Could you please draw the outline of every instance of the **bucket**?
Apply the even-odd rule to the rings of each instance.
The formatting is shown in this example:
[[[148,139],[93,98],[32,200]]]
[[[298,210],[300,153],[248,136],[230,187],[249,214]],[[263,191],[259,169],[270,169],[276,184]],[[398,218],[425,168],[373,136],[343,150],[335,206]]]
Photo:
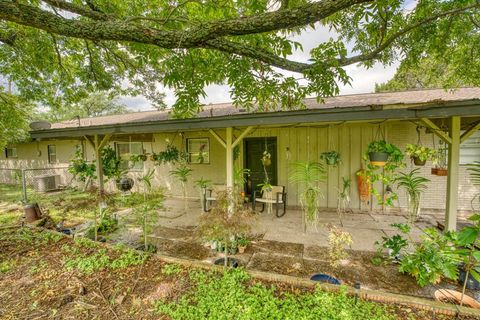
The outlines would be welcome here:
[[[41,215],[41,212],[39,207],[37,203],[31,203],[33,204],[28,204],[24,206],[25,220],[27,223],[31,223],[35,221],[40,219]]]

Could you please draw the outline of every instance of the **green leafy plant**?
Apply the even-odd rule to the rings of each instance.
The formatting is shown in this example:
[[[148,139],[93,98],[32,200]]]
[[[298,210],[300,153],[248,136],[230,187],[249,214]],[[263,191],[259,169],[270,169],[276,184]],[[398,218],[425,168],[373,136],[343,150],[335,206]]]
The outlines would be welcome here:
[[[85,182],[84,187],[84,191],[88,186],[88,185],[92,179],[96,179],[96,165],[93,163],[90,164],[85,160],[82,149],[77,145],[74,157],[70,160],[70,164],[68,170],[73,176],[76,180],[78,178],[80,181]]]
[[[143,154],[131,154],[129,157],[129,159],[133,164],[146,161],[147,159],[147,155]]]
[[[471,181],[472,184],[478,187],[480,187],[480,162],[476,161],[475,162],[467,165],[467,169],[469,172],[470,177]],[[480,209],[480,193],[477,193],[471,200],[471,204],[472,210],[476,211]],[[476,207],[475,203],[475,200],[478,199],[478,203],[479,202]]]
[[[327,151],[329,152],[324,152],[320,154],[320,159],[326,163],[328,165],[336,166],[336,165],[341,163],[341,156],[339,152],[335,151]]]
[[[298,184],[303,190],[300,194],[300,199],[304,215],[304,221],[307,222],[313,223],[317,221],[318,205],[319,198],[323,196],[318,184],[319,182],[323,182],[326,180],[325,171],[322,164],[317,162],[298,162],[292,163],[289,178],[289,182]]]
[[[402,234],[407,235],[410,233],[411,229],[410,225],[406,224],[391,224],[391,226],[395,227],[402,233],[400,234],[396,234],[392,236],[383,236],[381,243],[377,241],[374,243],[379,247],[377,251],[380,252],[382,251],[382,248],[388,250],[388,257],[393,260],[399,261],[402,250],[408,246],[408,239],[404,238]]]
[[[141,225],[143,233],[143,240],[144,250],[148,252],[151,247],[148,242],[148,235],[152,230],[154,226],[158,219],[158,214],[155,209],[157,209],[159,205],[154,205],[149,199],[152,188],[152,181],[155,173],[155,169],[151,169],[142,176],[138,178],[138,180],[142,186],[143,194],[143,205],[135,210],[136,215],[138,223]],[[163,199],[157,198],[153,201],[159,202]]]
[[[173,276],[179,274],[182,270],[181,266],[177,264],[173,263],[169,264],[167,264],[162,267],[161,273],[167,276]]]
[[[454,280],[458,277],[457,269],[459,260],[454,243],[454,234],[448,232],[445,234],[441,234],[434,228],[429,228],[424,230],[425,233],[420,244],[416,246],[414,252],[410,253],[406,253],[400,262],[399,270],[400,272],[409,274],[415,278],[418,284],[422,287],[428,284],[434,284],[440,282],[442,278],[446,278]]]
[[[405,153],[411,158],[417,158],[421,161],[435,160],[437,156],[437,151],[433,149],[429,148],[425,146],[414,144],[407,144],[406,147]]]
[[[178,162],[181,158],[181,154],[177,147],[171,144],[167,144],[166,149],[163,151],[158,152],[160,153],[152,153],[152,160],[158,165],[160,165],[170,163],[174,163]]]
[[[464,228],[458,233],[457,244],[460,246],[457,252],[462,263],[462,267],[465,272],[465,278],[460,280],[463,280],[462,294],[460,303],[462,306],[467,283],[470,275],[476,280],[480,282],[480,239],[479,241],[480,233],[480,214],[475,214],[467,218],[473,222],[473,226],[468,226]]]
[[[236,238],[249,233],[251,229],[251,225],[255,217],[253,213],[249,210],[244,209],[242,205],[233,200],[232,190],[226,190],[228,191],[218,193],[217,200],[214,207],[212,209],[208,214],[203,214],[200,218],[200,222],[197,231],[202,238],[206,241],[210,241],[214,240],[219,242],[221,248],[224,248],[224,260],[225,266],[227,266],[228,260],[228,248],[236,248]]]
[[[370,185],[372,194],[376,197],[378,203],[382,205],[393,206],[394,201],[398,199],[398,195],[390,187],[395,183],[397,175],[397,169],[402,168],[406,165],[403,162],[404,155],[395,145],[388,143],[384,140],[378,140],[370,143],[364,156],[364,159],[367,163],[369,159],[369,153],[376,152],[386,153],[388,156],[386,166],[381,167],[368,163],[365,171],[364,172]],[[387,191],[384,195],[375,188],[373,187],[377,181],[382,182],[382,185],[385,185]]]
[[[349,207],[350,201],[350,195],[351,179],[346,177],[342,177],[342,187],[343,188],[339,189],[338,195],[337,206],[337,212],[339,216],[341,225],[343,226],[343,217]]]
[[[329,258],[329,262],[332,267],[335,268],[339,266],[341,260],[348,258],[348,254],[345,249],[345,247],[349,247],[353,244],[353,240],[349,232],[344,231],[333,225],[329,227],[329,234],[328,241],[329,249],[328,247]]]
[[[250,275],[244,269],[231,269],[222,273],[218,273],[195,270],[190,271],[190,289],[180,298],[173,301],[157,300],[154,307],[158,315],[165,316],[171,319],[184,319],[188,320],[203,319],[246,319],[253,320],[276,319],[330,319],[334,320],[343,319],[347,320],[360,319],[391,320],[398,318],[389,312],[387,307],[362,299],[356,299],[349,295],[343,287],[337,292],[328,292],[319,288],[297,294],[285,293],[278,293],[278,288],[251,279]]]
[[[188,209],[187,194],[187,186],[188,178],[193,170],[190,168],[184,163],[181,164],[181,165],[174,170],[170,170],[170,175],[174,176],[181,184],[182,189],[182,193],[184,201],[184,210],[186,213]]]
[[[419,170],[418,168],[406,173],[400,173],[396,179],[398,188],[406,191],[407,195],[409,219],[408,220],[410,224],[413,224],[420,214],[420,206],[421,196],[423,192],[427,189],[427,184],[430,180],[426,178],[419,175]]]
[[[115,151],[112,147],[108,146],[103,148],[101,152],[101,156],[103,168],[103,173],[107,180],[112,178],[115,179],[119,179],[124,172],[121,168],[121,160],[117,156]]]
[[[86,234],[87,237],[91,239],[95,239],[100,233],[100,235],[104,235],[110,233],[114,231],[118,228],[118,220],[111,216],[108,212],[108,210],[103,210],[102,215],[99,222],[90,228],[88,230]],[[97,232],[95,232],[95,227],[96,225]]]

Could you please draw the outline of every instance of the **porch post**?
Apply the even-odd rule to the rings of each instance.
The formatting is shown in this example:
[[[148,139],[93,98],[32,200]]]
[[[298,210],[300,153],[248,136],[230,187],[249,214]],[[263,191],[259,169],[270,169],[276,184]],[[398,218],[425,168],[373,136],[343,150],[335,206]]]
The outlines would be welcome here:
[[[225,140],[226,148],[226,186],[228,190],[233,190],[234,185],[233,172],[233,128],[231,127],[227,127],[226,130],[226,142]]]
[[[104,187],[103,166],[102,162],[101,155],[100,145],[98,139],[98,135],[94,135],[94,144],[96,163],[96,170],[98,182],[98,190],[101,197],[103,195]]]
[[[445,212],[446,230],[456,231],[458,199],[458,180],[459,166],[460,144],[461,133],[460,135],[461,119],[458,115],[453,117],[451,117],[449,133],[451,141],[448,145],[448,165],[447,188],[446,213]]]

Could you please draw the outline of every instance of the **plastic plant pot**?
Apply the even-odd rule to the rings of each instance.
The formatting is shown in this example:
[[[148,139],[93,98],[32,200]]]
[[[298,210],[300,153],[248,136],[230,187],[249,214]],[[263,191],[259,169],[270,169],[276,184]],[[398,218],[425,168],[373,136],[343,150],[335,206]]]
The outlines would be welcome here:
[[[375,166],[384,167],[388,160],[388,153],[378,152],[370,152],[369,155],[369,159],[371,164]]]
[[[340,285],[341,283],[339,280],[333,277],[326,274],[313,274],[315,275],[311,276],[310,280],[324,283],[328,283],[336,285]]]
[[[418,157],[413,157],[411,158],[416,166],[424,166],[426,164],[426,160],[423,160],[423,161]]]

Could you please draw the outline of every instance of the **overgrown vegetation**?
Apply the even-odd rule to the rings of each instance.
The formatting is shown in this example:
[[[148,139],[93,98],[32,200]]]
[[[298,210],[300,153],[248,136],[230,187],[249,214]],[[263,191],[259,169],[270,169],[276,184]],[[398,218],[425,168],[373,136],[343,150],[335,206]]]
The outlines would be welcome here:
[[[249,285],[251,278],[244,270],[233,269],[220,274],[196,270],[190,272],[190,280],[195,285],[177,302],[160,301],[155,302],[155,310],[160,315],[165,315],[173,319],[246,319],[250,320],[277,319],[361,319],[359,318],[382,320],[395,319],[394,315],[390,315],[386,308],[367,301],[359,301],[355,304],[355,299],[347,296],[346,292],[342,290],[338,293],[328,293],[319,289],[311,293],[296,294],[284,292],[278,293],[275,287],[269,287],[259,283]]]

